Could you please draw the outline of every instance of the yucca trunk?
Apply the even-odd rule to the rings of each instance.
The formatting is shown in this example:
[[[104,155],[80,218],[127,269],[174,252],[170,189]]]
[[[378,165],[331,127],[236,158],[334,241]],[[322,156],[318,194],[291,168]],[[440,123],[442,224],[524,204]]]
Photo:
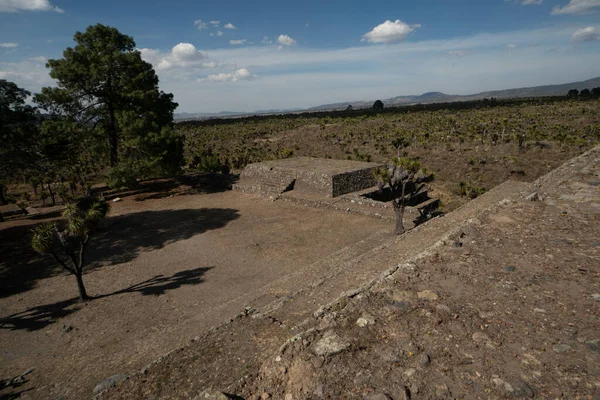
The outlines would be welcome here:
[[[75,274],[76,279],[78,288],[79,296],[80,301],[85,301],[90,299],[90,298],[87,294],[83,281],[81,272]]]
[[[394,234],[399,235],[404,234],[405,230],[403,222],[404,207],[394,207],[394,210],[396,218],[396,222],[395,227]]]

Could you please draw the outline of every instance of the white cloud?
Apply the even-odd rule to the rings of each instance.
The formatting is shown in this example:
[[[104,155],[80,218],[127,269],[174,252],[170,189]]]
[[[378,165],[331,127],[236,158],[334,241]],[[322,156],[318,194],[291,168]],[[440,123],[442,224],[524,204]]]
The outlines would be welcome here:
[[[590,25],[565,21],[564,25],[535,29],[515,30],[455,37],[437,40],[414,40],[383,46],[361,46],[333,49],[299,47],[289,51],[277,51],[277,45],[231,46],[224,40],[222,48],[211,48],[208,55],[204,49],[196,49],[202,56],[183,50],[193,60],[177,61],[172,49],[139,49],[145,60],[153,64],[160,78],[160,89],[173,94],[180,106],[176,112],[220,111],[224,110],[249,111],[265,109],[305,107],[357,99],[372,100],[431,91],[440,91],[451,94],[465,94],[498,89],[570,82],[587,79],[598,75],[600,56],[595,45],[573,47],[569,39],[577,29]],[[14,64],[3,63],[0,56],[0,75],[33,92],[39,92],[41,86],[53,84],[43,63],[30,60]],[[509,51],[505,49],[509,43],[517,46],[512,52],[518,53],[520,57],[507,57]],[[197,81],[202,82],[202,90],[189,90]],[[165,58],[169,63],[167,69],[157,67]],[[242,78],[256,75],[257,79],[250,82]],[[471,50],[462,60],[459,56],[465,50]],[[540,65],[544,65],[544,73],[540,75]],[[238,72],[245,68],[249,75]],[[527,47],[534,43],[538,45],[534,48]],[[556,46],[561,50],[552,51]]]
[[[216,34],[216,36],[220,37],[223,36],[223,32],[221,31],[217,31]]]
[[[213,21],[209,21],[209,25],[210,23],[213,27],[217,28],[219,27],[220,21],[216,20],[211,20]]]
[[[18,47],[18,43],[10,42],[6,42],[4,43],[0,43],[0,48],[14,48]]]
[[[11,13],[19,12],[24,11],[53,11],[59,13],[64,13],[64,10],[58,7],[51,4],[49,0],[0,0],[0,12]]]
[[[196,49],[195,46],[189,43],[180,43],[172,48],[172,54],[175,59],[181,61],[188,61],[202,59],[206,56],[204,54]]]
[[[410,33],[422,25],[409,25],[399,20],[394,21],[386,20],[385,22],[375,27],[369,32],[364,35],[361,40],[362,42],[375,43],[394,43],[404,41]]]
[[[579,14],[587,14],[595,12],[600,11],[600,0],[570,0],[568,4],[562,7],[558,6],[553,8],[551,14],[554,15]]]
[[[571,38],[572,42],[579,42],[600,41],[600,32],[594,27],[590,26],[585,28],[580,29],[574,32]]]
[[[153,59],[160,54],[160,51],[156,49],[146,48],[140,48],[142,49],[137,49],[141,54],[142,59],[143,59],[149,62]]]
[[[43,86],[54,86],[55,82],[49,75],[44,63],[39,60],[25,60],[20,62],[4,62],[0,61],[0,79],[4,79],[15,82],[18,86],[35,93],[40,91]]]
[[[223,91],[223,84],[205,83],[201,94],[190,90],[190,82],[208,76],[205,68],[191,71],[187,82],[179,76],[179,70],[158,71],[162,90],[173,92],[180,107],[177,112],[217,111],[228,110],[252,111],[260,109],[307,107],[321,104],[359,99],[372,100],[407,94],[418,94],[429,91],[440,91],[452,94],[466,94],[489,90],[570,82],[587,79],[598,75],[597,65],[600,65],[600,54],[596,54],[594,46],[582,46],[577,49],[577,57],[566,57],[564,51],[550,52],[553,47],[567,48],[571,36],[578,26],[567,26],[499,32],[456,37],[440,40],[418,40],[383,46],[359,46],[339,49],[297,48],[292,51],[277,51],[277,46],[234,46],[210,50],[210,60],[218,63],[211,74],[217,75],[245,68],[261,78],[248,85],[243,80]],[[514,50],[528,49],[519,53],[519,57],[507,57],[506,45],[510,43],[516,46]],[[463,63],[458,56],[449,56],[449,52],[470,50]],[[539,74],[539,65],[546,65],[544,74]],[[534,42],[538,47],[528,48]]]
[[[228,42],[232,45],[242,45],[248,40],[244,39],[239,39],[241,40],[231,40]]]
[[[463,57],[472,52],[470,51],[472,50],[452,50],[448,52],[448,55],[452,57]]]
[[[527,5],[539,5],[543,3],[543,0],[505,0],[505,2],[516,3],[516,4]]]
[[[46,57],[42,56],[39,56],[35,57],[29,58],[29,60],[40,63],[44,64],[49,60]]]
[[[290,46],[296,44],[296,41],[289,36],[285,34],[283,34],[279,36],[276,41],[279,45],[284,46]]]
[[[268,36],[264,36],[262,40],[261,39],[261,43],[268,45],[273,43]]]
[[[242,68],[230,73],[224,73],[209,75],[208,77],[200,79],[196,79],[198,83],[207,82],[236,82],[242,80],[252,80],[256,78],[256,76],[252,74],[245,68]]]
[[[513,49],[517,47],[517,45],[513,43],[511,43],[507,45],[506,48],[509,49]]]
[[[153,64],[158,71],[162,71],[181,68],[189,68],[193,69],[202,68],[210,68],[210,63],[204,62],[209,56],[205,53],[198,50],[193,44],[187,43],[179,43],[171,49],[170,53],[164,54],[159,51],[160,50],[145,48],[139,49],[141,56],[144,60]]]
[[[228,24],[224,25],[224,28],[229,29],[238,29],[231,23],[226,23]]]
[[[202,21],[203,20],[196,20],[195,19],[194,24],[198,30],[206,29],[208,28],[207,23]]]

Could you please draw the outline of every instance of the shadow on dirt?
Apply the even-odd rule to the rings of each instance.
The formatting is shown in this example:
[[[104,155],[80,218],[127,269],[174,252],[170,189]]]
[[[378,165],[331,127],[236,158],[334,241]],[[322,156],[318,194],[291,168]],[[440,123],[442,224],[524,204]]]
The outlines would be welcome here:
[[[185,285],[195,285],[203,282],[202,276],[208,271],[215,267],[205,267],[190,270],[180,271],[169,277],[165,277],[164,275],[157,275],[147,280],[118,291],[108,294],[98,296],[94,298],[103,298],[118,294],[139,292],[143,295],[155,295],[157,296],[165,294],[169,290],[173,290]]]
[[[0,318],[0,329],[33,331],[42,329],[51,324],[56,322],[61,318],[71,314],[81,309],[86,304],[80,302],[77,297],[54,303],[33,307],[27,310],[6,317]],[[100,299],[120,294],[131,293],[139,293],[144,296],[153,295],[159,296],[165,294],[168,290],[173,290],[186,285],[196,285],[205,281],[202,278],[205,273],[215,267],[202,267],[178,272],[169,277],[162,275],[155,276],[147,280],[115,292],[94,297],[94,299]],[[75,290],[75,282],[73,282],[74,288]]]
[[[225,174],[206,172],[188,172],[178,177],[157,179],[139,182],[137,187],[132,189],[111,189],[105,185],[99,185],[91,189],[95,195],[103,197],[107,200],[111,200],[118,197],[123,198],[131,196],[136,196],[135,201],[142,201],[184,195],[216,193],[231,190],[233,184],[239,180],[239,176],[234,174]]]
[[[207,231],[221,228],[239,217],[239,210],[225,208],[206,208],[202,209],[191,209],[156,211],[147,211],[106,218],[97,233],[91,238],[86,255],[88,261],[84,272],[95,270],[103,266],[132,261],[142,252],[158,249],[175,242],[187,239]],[[55,265],[51,258],[40,256],[31,249],[29,242],[33,225],[0,229],[0,298],[6,297],[32,289],[38,280],[66,273],[63,269]]]
[[[11,379],[0,379],[0,400],[11,400],[19,398],[24,394],[29,391],[33,390],[33,388],[29,388],[24,390],[20,390],[21,386],[26,384],[29,381],[23,376],[18,376]]]
[[[235,175],[225,175],[213,173],[189,173],[178,178],[176,185],[169,185],[167,181],[162,187],[156,185],[150,186],[150,190],[144,190],[144,192],[155,192],[147,194],[141,194],[136,197],[134,201],[144,201],[186,195],[203,194],[207,194],[223,192],[231,189],[232,185],[238,181],[239,177]]]

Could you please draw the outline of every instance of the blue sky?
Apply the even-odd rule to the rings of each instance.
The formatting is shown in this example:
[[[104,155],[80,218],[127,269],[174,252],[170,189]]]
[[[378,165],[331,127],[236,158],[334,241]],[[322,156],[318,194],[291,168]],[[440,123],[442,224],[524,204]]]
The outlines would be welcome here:
[[[46,59],[60,58],[65,48],[73,45],[73,34],[97,23],[113,26],[134,38],[143,58],[155,66],[162,90],[174,93],[180,112],[254,111],[263,109],[307,107],[332,102],[367,100],[434,91],[462,94],[498,89],[575,81],[600,76],[600,0],[435,0],[321,1],[227,0],[212,1],[120,0],[0,0],[0,78],[10,80],[34,92],[53,83],[45,67]]]

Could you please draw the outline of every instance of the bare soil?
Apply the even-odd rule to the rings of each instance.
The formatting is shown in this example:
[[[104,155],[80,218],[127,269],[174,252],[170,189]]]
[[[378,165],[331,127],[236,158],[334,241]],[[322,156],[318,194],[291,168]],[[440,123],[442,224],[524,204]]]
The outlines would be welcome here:
[[[476,399],[537,398],[594,399],[600,394],[600,241],[600,147],[538,181],[530,190],[481,213],[440,242],[409,260],[391,257],[381,270],[396,265],[371,284],[343,296],[297,326],[287,326],[285,318],[275,318],[268,313],[251,311],[161,360],[101,397],[111,399],[224,398],[267,399]],[[539,195],[536,202],[525,198],[532,190]]]
[[[84,279],[89,294],[97,298],[84,304],[77,301],[75,279],[32,251],[28,244],[30,228],[45,219],[8,221],[0,224],[0,378],[8,380],[31,368],[27,383],[0,389],[0,398],[13,398],[20,393],[22,398],[58,398],[69,399],[90,398],[95,385],[111,375],[136,371],[165,353],[184,344],[233,317],[258,295],[267,300],[275,300],[287,293],[270,284],[277,278],[298,272],[304,267],[383,229],[392,229],[388,222],[361,216],[325,211],[284,202],[273,202],[231,191],[186,195],[190,190],[184,185],[166,192],[142,193],[115,203],[101,230],[91,241],[88,256],[89,267]],[[45,217],[57,218],[60,207],[55,209]]]

